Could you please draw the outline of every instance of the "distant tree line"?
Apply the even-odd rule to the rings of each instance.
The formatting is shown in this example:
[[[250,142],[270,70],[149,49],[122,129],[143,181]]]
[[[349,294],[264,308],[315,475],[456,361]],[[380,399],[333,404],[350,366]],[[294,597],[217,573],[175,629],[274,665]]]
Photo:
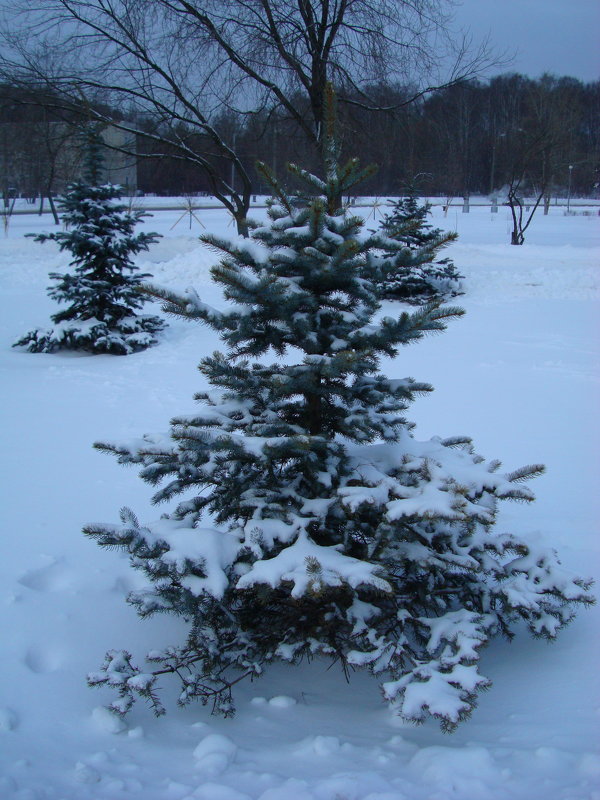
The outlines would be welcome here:
[[[376,163],[380,169],[360,190],[379,195],[399,195],[411,186],[423,194],[447,196],[491,195],[508,189],[518,180],[522,192],[535,194],[543,188],[552,194],[566,195],[570,188],[573,195],[590,196],[598,194],[600,178],[600,82],[584,83],[574,78],[546,76],[534,80],[518,74],[507,74],[484,82],[473,80],[446,88],[402,106],[402,100],[411,96],[412,89],[383,85],[370,88],[370,96],[376,96],[381,106],[395,106],[393,113],[346,107],[339,110],[344,155],[359,157],[362,163]],[[269,163],[276,173],[289,161],[318,166],[318,155],[295,121],[282,113],[261,112],[244,118],[223,111],[215,126],[232,145],[250,173],[257,159]],[[201,171],[163,155],[160,159],[143,161],[138,168],[138,185],[143,191],[167,195],[206,190],[210,188]],[[146,153],[152,151],[152,142],[140,140],[137,146]],[[266,190],[257,174],[257,191]]]
[[[587,83],[571,78],[546,75],[536,80],[517,74],[506,74],[487,81],[471,80],[447,87],[415,100],[413,88],[383,84],[370,86],[368,95],[377,101],[377,108],[369,109],[360,104],[339,107],[339,126],[344,154],[358,157],[362,163],[376,163],[379,169],[360,191],[378,195],[400,195],[410,187],[425,195],[458,196],[508,194],[511,188],[523,194],[597,196],[600,179],[600,82]],[[54,109],[47,93],[17,93],[8,86],[0,87],[0,178],[4,195],[9,190],[38,197],[61,190],[77,168],[69,143],[89,115],[89,108]],[[286,162],[298,162],[318,170],[318,152],[298,121],[284,110],[263,110],[249,114],[223,110],[215,117],[214,127],[233,150],[253,179],[255,192],[267,191],[253,165],[262,160],[280,175]],[[159,135],[166,122],[158,117],[137,115],[133,121],[137,130],[137,188],[143,192],[169,196],[211,191],[211,179],[203,168],[181,159]],[[191,150],[202,151],[225,181],[236,183],[236,175],[216,147],[211,150],[210,138],[181,122],[177,131],[178,140]],[[101,108],[103,115],[118,122],[129,119],[127,109]],[[307,99],[298,94],[296,107],[301,114]]]
[[[586,84],[568,77],[558,78],[546,75],[536,80],[517,74],[507,74],[484,82],[473,80],[439,90],[428,97],[402,105],[402,100],[411,96],[411,89],[384,85],[370,88],[370,95],[377,97],[381,106],[396,106],[391,113],[348,107],[340,108],[343,148],[346,155],[359,157],[362,163],[375,163],[380,168],[360,191],[381,195],[398,195],[413,187],[423,194],[450,196],[489,195],[507,189],[519,179],[521,191],[535,193],[543,186],[553,193],[566,194],[570,180],[572,194],[587,195],[598,193],[600,177],[600,82]],[[237,146],[240,156],[250,162],[258,158],[274,166],[277,172],[286,161],[312,163],[315,154],[292,121],[281,116],[264,114],[249,118],[237,132]],[[221,125],[233,128],[237,121],[224,115]]]

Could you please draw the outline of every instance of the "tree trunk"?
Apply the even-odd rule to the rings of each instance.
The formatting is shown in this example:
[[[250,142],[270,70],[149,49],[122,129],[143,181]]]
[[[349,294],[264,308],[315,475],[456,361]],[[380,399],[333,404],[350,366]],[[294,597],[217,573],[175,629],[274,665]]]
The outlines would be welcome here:
[[[51,190],[48,190],[47,195],[51,211],[56,225],[60,225],[60,220],[58,215],[54,201],[53,195]]]
[[[245,238],[249,238],[249,229],[248,218],[246,213],[234,213],[234,218],[236,225],[237,231],[239,235]]]
[[[306,424],[310,435],[318,435],[322,433],[323,424],[322,419],[321,399],[318,394],[310,392],[305,394],[305,401],[307,412],[307,417]]]

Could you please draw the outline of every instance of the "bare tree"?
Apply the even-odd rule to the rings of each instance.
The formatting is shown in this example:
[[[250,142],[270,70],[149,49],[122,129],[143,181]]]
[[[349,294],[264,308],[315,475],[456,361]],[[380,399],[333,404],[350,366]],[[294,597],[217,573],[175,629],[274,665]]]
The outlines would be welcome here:
[[[76,127],[63,122],[44,119],[32,124],[28,129],[31,138],[30,151],[35,169],[35,187],[40,199],[39,214],[43,213],[44,199],[48,202],[55,224],[60,224],[58,212],[55,205],[54,198],[57,188],[61,190],[71,181],[75,179],[79,168],[80,156],[76,142],[78,131]],[[32,144],[36,151],[31,154]]]
[[[577,101],[571,86],[545,75],[539,82],[523,81],[522,103],[524,107],[513,125],[508,127],[503,138],[503,145],[509,165],[508,194],[507,198],[512,218],[511,245],[523,245],[526,233],[542,200],[549,195],[557,173],[563,171],[573,146],[572,139],[577,117]],[[525,193],[530,194],[531,200],[526,204],[524,200]]]
[[[212,56],[220,91],[227,87],[227,102],[244,111],[251,95],[255,108],[260,105],[284,109],[310,139],[319,142],[323,134],[326,84],[330,81],[335,87],[339,103],[375,109],[387,110],[409,103],[435,89],[461,81],[495,63],[485,42],[474,50],[469,36],[452,30],[452,3],[447,0],[203,0],[156,0],[173,15],[179,35],[188,41],[203,42]],[[384,80],[389,83],[397,81],[414,86],[413,94],[398,103],[383,104],[365,88]],[[308,114],[296,102],[299,93],[308,101]]]
[[[284,110],[318,149],[322,137],[325,87],[329,80],[335,85],[340,102],[367,108],[378,108],[365,91],[367,85],[383,78],[400,79],[415,86],[413,98],[480,72],[492,63],[486,45],[472,49],[468,37],[452,30],[452,0],[203,0],[10,0],[3,15],[4,73],[14,81],[32,79],[53,90],[63,104],[87,102],[90,118],[139,134],[168,149],[169,156],[200,166],[209,178],[213,193],[233,215],[242,234],[247,231],[246,217],[252,192],[252,179],[231,138],[227,138],[216,124],[219,112],[228,107],[241,115]],[[99,109],[98,100],[129,110],[127,116],[118,121]],[[154,119],[154,129],[143,129],[136,121],[141,117]]]
[[[49,104],[55,109],[79,111],[84,107],[89,121],[111,124],[134,137],[141,136],[155,144],[150,158],[164,155],[200,166],[207,176],[214,194],[233,215],[242,234],[247,232],[246,218],[252,190],[250,177],[230,142],[226,141],[212,123],[193,69],[196,53],[184,54],[175,36],[162,26],[169,20],[158,16],[158,3],[141,3],[137,0],[118,0],[114,3],[103,0],[45,0],[25,5],[17,0],[5,14],[3,38],[11,53],[3,58],[4,79],[16,86],[30,87],[36,85],[49,91]],[[127,113],[116,119],[110,107],[127,108]],[[236,191],[232,190],[230,177],[236,175]]]
[[[76,121],[49,114],[39,93],[21,93],[17,98],[11,87],[0,87],[0,180],[4,197],[11,192],[31,198],[40,197],[40,213],[42,213],[44,201],[48,200],[55,222],[59,222],[53,198],[54,193],[76,177],[79,159],[79,154],[75,144],[78,128]]]

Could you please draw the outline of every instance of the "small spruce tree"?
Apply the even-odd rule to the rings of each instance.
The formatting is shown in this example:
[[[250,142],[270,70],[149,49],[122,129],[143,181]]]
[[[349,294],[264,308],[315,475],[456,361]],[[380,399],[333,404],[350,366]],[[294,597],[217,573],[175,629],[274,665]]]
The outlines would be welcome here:
[[[52,316],[54,327],[48,330],[35,329],[16,342],[14,346],[26,346],[30,352],[52,352],[62,348],[123,355],[144,349],[157,342],[156,336],[165,326],[160,317],[136,314],[149,298],[138,291],[143,280],[152,276],[140,273],[130,258],[148,247],[160,237],[155,233],[140,233],[134,236],[134,228],[146,214],[140,211],[129,211],[126,205],[117,202],[121,197],[121,187],[101,181],[102,162],[100,133],[93,128],[85,133],[86,167],[83,179],[71,184],[59,203],[66,231],[33,235],[37,242],[56,241],[61,251],[71,251],[74,273],[49,273],[55,283],[48,290],[48,295],[60,303],[69,303],[68,307]]]
[[[325,180],[293,168],[314,196],[299,208],[273,179],[277,199],[269,207],[269,223],[253,229],[249,240],[201,237],[223,257],[211,272],[230,303],[223,312],[205,304],[192,289],[182,295],[156,288],[150,290],[165,302],[167,311],[204,322],[220,333],[227,351],[204,358],[199,367],[213,387],[196,395],[201,405],[195,414],[174,417],[167,435],[148,435],[130,444],[103,442],[95,446],[118,457],[121,463],[140,465],[143,480],[161,486],[154,496],[156,503],[179,498],[178,504],[154,523],[141,524],[131,510],[123,509],[120,524],[89,524],[84,531],[101,545],[124,550],[149,579],[149,586],[127,597],[143,618],[159,612],[178,615],[190,623],[186,642],[150,652],[148,669],[138,669],[129,650],[109,651],[100,670],[89,675],[90,685],[112,687],[119,694],[110,708],[124,715],[138,694],[151,702],[157,714],[164,711],[155,689],[158,677],[173,672],[181,682],[180,703],[197,698],[225,714],[233,713],[232,687],[245,676],[259,676],[268,663],[321,655],[341,663],[344,669],[366,668],[380,678],[384,696],[406,720],[421,721],[430,713],[450,730],[475,706],[477,691],[491,682],[477,671],[481,648],[497,633],[512,637],[514,623],[524,619],[533,634],[551,639],[573,617],[572,604],[592,602],[585,582],[562,571],[550,549],[537,550],[518,536],[493,531],[498,499],[533,500],[524,480],[543,471],[537,464],[502,475],[498,463],[476,455],[467,437],[417,441],[404,414],[413,397],[432,388],[410,378],[393,380],[378,372],[379,356],[396,356],[399,347],[440,329],[462,310],[431,305],[394,317],[378,318],[378,286],[367,276],[381,267],[380,239],[360,236],[362,221],[343,210],[342,197],[363,177],[354,160],[339,168],[330,146]],[[301,353],[297,363],[258,360],[268,354]]]
[[[457,233],[445,233],[440,229],[434,229],[427,219],[431,211],[431,203],[420,204],[415,187],[409,187],[406,196],[392,204],[390,213],[386,214],[381,221],[379,233],[384,238],[383,249],[390,257],[383,260],[381,273],[379,277],[381,299],[398,300],[415,305],[446,299],[462,294],[462,277],[449,257],[438,259],[438,252],[457,238]]]

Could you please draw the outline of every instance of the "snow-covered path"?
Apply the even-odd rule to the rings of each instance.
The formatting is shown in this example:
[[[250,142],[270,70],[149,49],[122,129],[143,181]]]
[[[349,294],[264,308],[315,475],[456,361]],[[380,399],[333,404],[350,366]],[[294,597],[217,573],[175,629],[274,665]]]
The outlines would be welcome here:
[[[260,681],[239,687],[236,718],[224,721],[198,705],[179,710],[172,701],[167,716],[157,720],[140,704],[122,730],[101,708],[107,697],[86,687],[85,673],[96,668],[107,649],[128,647],[140,661],[147,649],[178,639],[176,620],[155,618],[141,623],[123,598],[138,579],[119,554],[103,552],[79,533],[84,522],[116,521],[119,508],[128,504],[146,520],[159,513],[148,505],[151,491],[134,473],[90,448],[97,438],[127,438],[165,429],[171,415],[193,410],[192,394],[203,386],[195,365],[219,343],[208,329],[173,320],[160,346],[129,357],[30,354],[10,349],[11,342],[37,324],[45,325],[55,307],[46,296],[47,273],[67,263],[52,244],[40,245],[23,238],[23,233],[40,230],[38,217],[18,217],[0,244],[0,369],[1,373],[3,556],[0,560],[0,609],[2,681],[0,688],[0,797],[12,800],[489,800],[600,800],[599,609],[584,610],[553,646],[520,636],[513,643],[495,642],[483,656],[482,671],[495,681],[472,718],[449,737],[430,724],[415,729],[400,723],[381,702],[375,681],[358,672],[347,685],[339,671],[319,662],[295,668],[274,668]],[[598,488],[600,372],[599,366],[600,230],[597,217],[564,217],[558,209],[535,219],[526,246],[509,247],[504,210],[493,218],[488,209],[473,209],[470,215],[436,210],[435,226],[457,228],[461,236],[450,252],[466,279],[467,294],[458,301],[468,312],[445,333],[405,349],[385,370],[395,377],[412,376],[432,383],[437,391],[413,405],[417,438],[471,434],[479,453],[501,459],[508,469],[541,460],[549,472],[532,484],[539,500],[530,506],[507,505],[498,527],[542,539],[558,549],[566,566],[598,578],[600,502]],[[207,278],[213,255],[201,246],[183,223],[170,230],[179,213],[164,211],[147,224],[167,236],[138,262],[161,283],[180,287],[192,284],[214,306],[222,302]],[[227,218],[219,211],[204,211],[203,220],[209,229],[227,230]]]

